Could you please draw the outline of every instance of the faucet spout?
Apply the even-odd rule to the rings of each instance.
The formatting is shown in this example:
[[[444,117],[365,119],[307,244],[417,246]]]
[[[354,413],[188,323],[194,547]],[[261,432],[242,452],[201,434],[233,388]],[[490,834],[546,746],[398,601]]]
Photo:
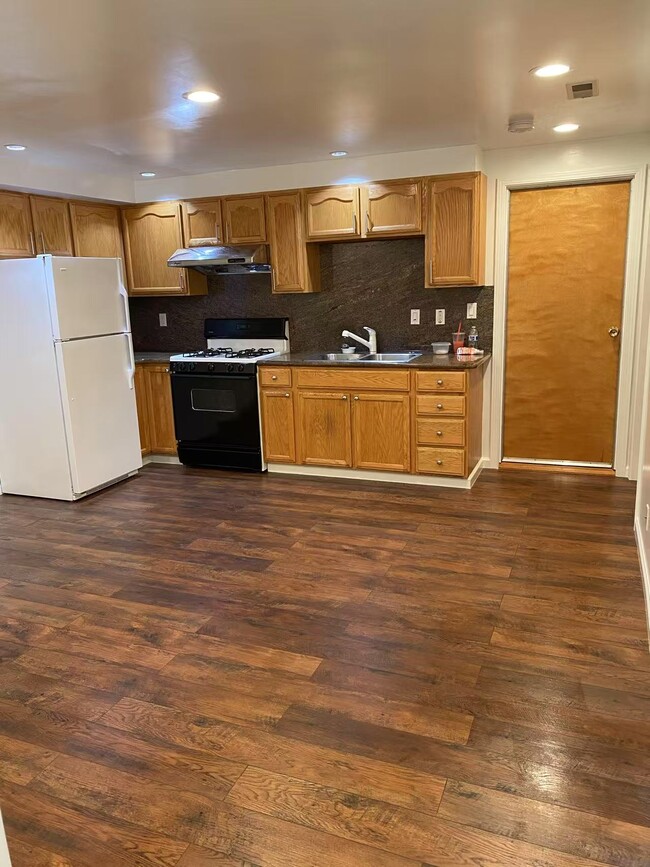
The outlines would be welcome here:
[[[367,348],[371,354],[376,354],[377,350],[377,339],[375,330],[367,326],[363,328],[368,332],[368,338],[367,340],[348,330],[342,330],[342,337],[351,338]]]

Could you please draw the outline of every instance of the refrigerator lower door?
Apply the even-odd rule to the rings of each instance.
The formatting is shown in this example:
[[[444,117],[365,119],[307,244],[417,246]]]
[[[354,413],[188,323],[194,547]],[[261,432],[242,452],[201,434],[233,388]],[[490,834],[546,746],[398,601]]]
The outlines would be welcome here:
[[[46,273],[53,338],[57,340],[68,340],[130,331],[127,294],[122,276],[121,259],[43,256]]]
[[[73,487],[75,495],[81,495],[126,475],[142,466],[134,386],[133,357],[130,334],[119,334],[55,344]]]

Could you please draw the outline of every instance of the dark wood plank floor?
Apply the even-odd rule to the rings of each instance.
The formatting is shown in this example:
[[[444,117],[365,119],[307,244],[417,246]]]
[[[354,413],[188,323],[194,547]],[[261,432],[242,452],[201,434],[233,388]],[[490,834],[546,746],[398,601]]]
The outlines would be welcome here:
[[[645,867],[650,863],[650,659],[632,524],[634,485],[611,478],[486,471],[472,492],[213,472],[149,466],[139,477],[77,504],[0,497],[0,800],[15,867],[218,867],[582,867],[599,864]]]

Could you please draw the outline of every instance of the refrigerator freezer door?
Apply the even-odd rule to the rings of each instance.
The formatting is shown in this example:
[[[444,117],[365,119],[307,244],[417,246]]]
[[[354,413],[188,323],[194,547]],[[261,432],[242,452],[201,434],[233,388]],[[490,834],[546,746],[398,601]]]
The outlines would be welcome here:
[[[46,273],[53,335],[55,340],[67,340],[126,332],[130,331],[127,294],[122,277],[122,268],[120,259],[59,257],[43,256]]]
[[[131,339],[129,333],[106,336],[55,344],[61,388],[74,494],[81,494],[124,476],[142,466],[133,376]]]

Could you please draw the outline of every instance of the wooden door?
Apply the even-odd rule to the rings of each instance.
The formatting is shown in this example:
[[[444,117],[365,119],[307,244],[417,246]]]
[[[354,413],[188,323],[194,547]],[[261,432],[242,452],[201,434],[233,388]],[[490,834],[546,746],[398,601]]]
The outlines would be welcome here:
[[[425,285],[432,286],[482,285],[484,278],[486,194],[486,177],[478,172],[429,179],[427,186],[427,218],[425,256]]]
[[[349,394],[340,392],[312,392],[299,390],[297,394],[298,424],[297,429],[299,456],[299,464],[341,467],[348,467],[352,466],[351,419]]]
[[[361,188],[364,231],[365,236],[382,235],[408,235],[422,233],[422,186],[420,180],[409,182],[392,182],[368,184]]]
[[[70,210],[75,251],[77,256],[86,257],[98,257],[121,258],[123,254],[119,210],[113,206],[96,203],[70,202]]]
[[[274,461],[286,463],[295,463],[296,457],[293,399],[291,390],[283,390],[261,389],[261,408],[264,452],[264,456],[267,461]]]
[[[403,472],[408,472],[410,468],[410,399],[408,394],[403,394],[372,392],[360,392],[352,395],[353,464],[356,468]]]
[[[200,246],[221,245],[225,243],[222,224],[221,199],[207,201],[190,201],[182,203],[182,209],[184,240],[185,246]]]
[[[613,461],[620,337],[608,332],[621,327],[621,320],[630,189],[629,182],[514,191],[510,198],[510,219],[504,433],[503,458],[610,465]]]
[[[187,294],[187,286],[184,269],[170,268],[167,264],[168,258],[183,245],[180,203],[174,202],[159,202],[123,210],[124,241],[129,291],[133,295],[148,295]]]
[[[147,455],[151,452],[149,425],[149,415],[147,381],[147,365],[140,364],[136,364],[134,382],[141,450],[143,456]]]
[[[151,453],[177,455],[177,443],[175,434],[170,376],[168,364],[146,364],[146,379],[148,403],[150,447]]]
[[[231,245],[265,243],[266,239],[264,196],[242,196],[242,197],[223,199],[223,210],[226,232],[227,243]]]
[[[0,258],[11,258],[30,257],[35,255],[36,251],[33,232],[29,197],[23,194],[6,191],[0,191]]]
[[[74,256],[74,249],[69,207],[69,203],[65,200],[35,196],[30,197],[36,249],[40,253],[47,253],[59,256]]]
[[[320,288],[320,270],[319,251],[317,247],[305,245],[301,193],[289,193],[271,194],[266,197],[267,226],[271,255],[273,293],[313,292]]]
[[[348,237],[360,237],[361,231],[361,225],[359,217],[360,205],[360,194],[358,186],[336,186],[323,189],[309,190],[305,192],[305,198],[307,238],[313,240]]]

